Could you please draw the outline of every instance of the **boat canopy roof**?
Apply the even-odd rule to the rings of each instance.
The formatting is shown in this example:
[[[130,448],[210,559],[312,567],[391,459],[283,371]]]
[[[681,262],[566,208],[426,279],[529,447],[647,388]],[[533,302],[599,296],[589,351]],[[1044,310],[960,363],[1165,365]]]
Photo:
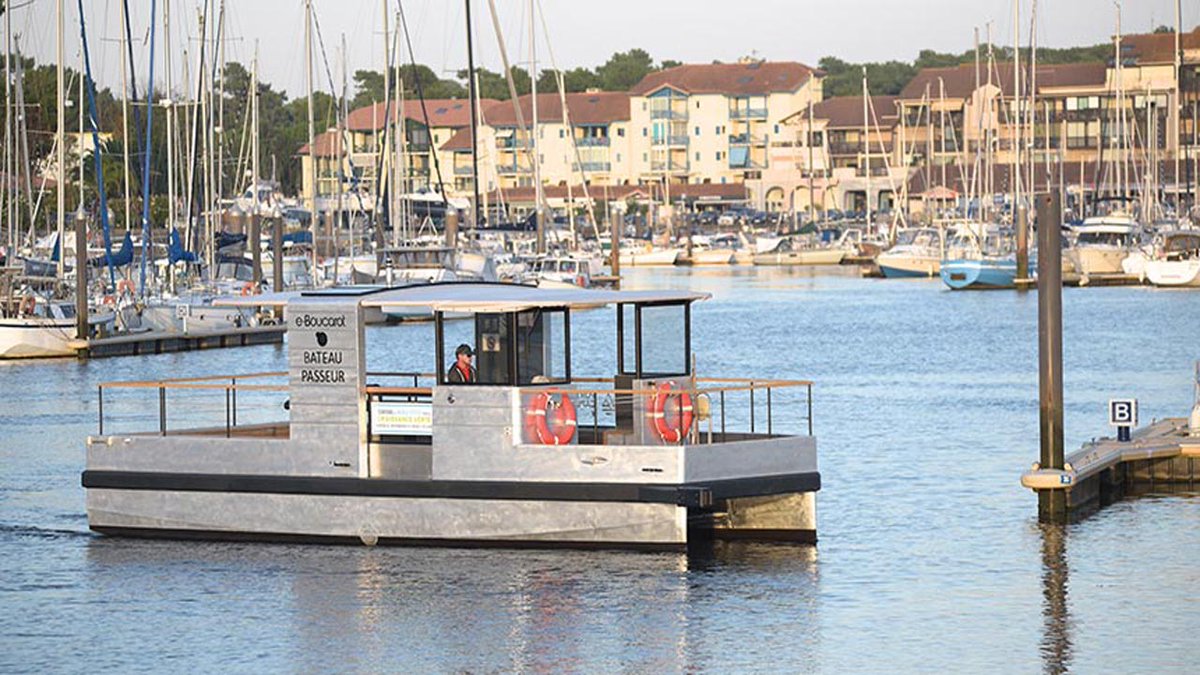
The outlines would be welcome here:
[[[286,306],[290,300],[298,298],[327,298],[331,301],[356,299],[361,306],[384,309],[410,307],[419,307],[445,312],[488,313],[512,312],[541,308],[581,308],[615,304],[630,304],[683,303],[709,299],[709,293],[670,289],[643,291],[600,290],[579,288],[565,289],[550,289],[515,284],[464,282],[418,284],[395,288],[376,286],[354,286],[312,291],[294,291],[214,299],[213,305],[229,307],[272,307]]]

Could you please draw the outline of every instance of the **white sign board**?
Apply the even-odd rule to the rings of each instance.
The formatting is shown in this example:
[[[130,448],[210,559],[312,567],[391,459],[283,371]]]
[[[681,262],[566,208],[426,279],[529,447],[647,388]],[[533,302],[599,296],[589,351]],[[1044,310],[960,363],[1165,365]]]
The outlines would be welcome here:
[[[376,401],[371,403],[371,432],[375,435],[432,435],[432,403],[412,402],[384,402]]]
[[[1108,401],[1109,419],[1109,425],[1116,427],[1136,427],[1138,423],[1137,399],[1113,399]]]
[[[293,380],[305,385],[357,386],[358,372],[358,334],[344,312],[314,311],[301,309],[289,317],[288,337],[292,353]]]

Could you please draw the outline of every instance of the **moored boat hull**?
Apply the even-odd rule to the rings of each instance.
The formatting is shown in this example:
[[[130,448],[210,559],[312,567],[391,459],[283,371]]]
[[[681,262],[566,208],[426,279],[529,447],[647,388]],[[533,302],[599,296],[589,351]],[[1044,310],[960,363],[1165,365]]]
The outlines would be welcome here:
[[[890,256],[883,254],[876,259],[876,264],[886,278],[933,278],[939,275],[941,267],[941,261],[937,259],[913,256]]]
[[[70,346],[74,337],[75,326],[73,321],[35,319],[0,319],[0,359],[42,358],[72,356],[77,352]]]
[[[1145,278],[1153,285],[1161,287],[1200,287],[1200,260],[1178,260],[1174,261],[1154,260],[1146,262],[1144,269]]]
[[[965,260],[947,261],[942,264],[940,274],[943,281],[949,288],[956,290],[977,289],[1004,289],[1015,288],[1016,266],[1015,260],[1008,259],[992,260]]]
[[[753,261],[755,265],[766,266],[839,265],[847,252],[843,249],[814,249],[771,253],[761,253],[754,256]]]

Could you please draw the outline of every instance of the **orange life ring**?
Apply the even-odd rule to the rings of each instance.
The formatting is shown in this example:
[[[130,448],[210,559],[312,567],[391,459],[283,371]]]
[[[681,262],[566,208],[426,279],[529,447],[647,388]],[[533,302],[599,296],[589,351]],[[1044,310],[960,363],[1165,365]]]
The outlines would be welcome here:
[[[253,282],[246,282],[242,287],[240,293],[243,297],[252,295],[257,294],[257,290]]]
[[[33,315],[36,307],[36,298],[32,296],[27,296],[20,302],[20,312],[22,315],[29,316]]]
[[[123,279],[117,282],[117,288],[118,294],[126,294],[133,295],[135,288],[133,282],[127,279]]]
[[[659,384],[656,392],[650,403],[650,418],[652,429],[664,442],[671,443],[680,442],[690,430],[694,417],[694,410],[692,398],[687,392],[679,389],[675,383],[670,381]],[[673,398],[678,399],[678,412],[677,419],[669,420],[666,411],[668,403]]]
[[[582,288],[586,287],[586,278],[582,275],[577,275],[576,280],[576,285]]]
[[[538,443],[546,445],[567,445],[573,440],[577,429],[576,410],[568,395],[556,390],[548,390],[535,396],[526,414],[526,426],[530,436],[535,437]],[[553,402],[552,395],[556,393],[560,394],[560,401],[556,406]]]
[[[102,297],[102,304],[107,306],[111,306],[116,304],[116,297],[112,295],[106,295]]]

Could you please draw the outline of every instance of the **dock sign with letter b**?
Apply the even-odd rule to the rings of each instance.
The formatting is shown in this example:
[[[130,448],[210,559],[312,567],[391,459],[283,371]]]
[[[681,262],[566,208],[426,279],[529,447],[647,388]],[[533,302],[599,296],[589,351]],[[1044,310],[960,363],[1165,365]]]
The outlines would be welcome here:
[[[1109,425],[1116,427],[1136,427],[1138,423],[1137,399],[1113,399],[1109,401]]]

